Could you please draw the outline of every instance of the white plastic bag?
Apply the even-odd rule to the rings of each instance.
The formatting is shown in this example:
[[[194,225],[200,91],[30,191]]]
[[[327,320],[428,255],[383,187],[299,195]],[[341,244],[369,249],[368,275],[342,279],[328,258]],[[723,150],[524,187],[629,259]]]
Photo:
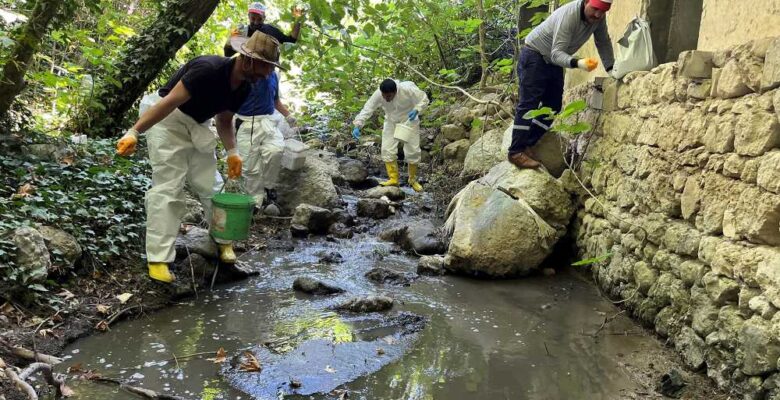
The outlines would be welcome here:
[[[648,22],[640,17],[637,17],[630,22],[623,36],[618,42],[618,55],[613,69],[612,74],[616,79],[620,79],[630,72],[635,71],[649,71],[657,65],[657,61],[653,51],[652,41],[650,27]]]

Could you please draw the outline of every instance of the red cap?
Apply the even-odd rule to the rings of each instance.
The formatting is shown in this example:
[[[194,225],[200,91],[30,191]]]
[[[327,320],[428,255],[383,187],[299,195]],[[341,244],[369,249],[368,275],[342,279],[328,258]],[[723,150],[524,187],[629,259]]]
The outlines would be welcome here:
[[[612,4],[612,0],[588,0],[589,5],[590,5],[595,8],[605,12],[610,10]]]

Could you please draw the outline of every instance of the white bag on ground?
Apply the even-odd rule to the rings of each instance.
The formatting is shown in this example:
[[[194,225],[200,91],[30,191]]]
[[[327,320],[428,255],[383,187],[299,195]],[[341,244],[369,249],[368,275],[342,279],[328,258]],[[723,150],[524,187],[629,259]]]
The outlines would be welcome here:
[[[653,51],[652,41],[650,27],[648,22],[640,17],[637,17],[630,22],[623,36],[618,42],[618,55],[612,72],[615,78],[620,79],[630,72],[635,71],[649,71],[657,65],[657,61]]]

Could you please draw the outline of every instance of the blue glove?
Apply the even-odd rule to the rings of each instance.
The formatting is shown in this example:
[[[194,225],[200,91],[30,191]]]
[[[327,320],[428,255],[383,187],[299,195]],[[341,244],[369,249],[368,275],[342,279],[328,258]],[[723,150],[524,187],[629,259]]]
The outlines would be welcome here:
[[[412,121],[416,119],[418,115],[418,111],[417,110],[413,110],[408,113],[408,118],[411,122]]]
[[[352,133],[352,135],[355,140],[359,140],[360,136],[360,128],[358,127],[354,127]]]

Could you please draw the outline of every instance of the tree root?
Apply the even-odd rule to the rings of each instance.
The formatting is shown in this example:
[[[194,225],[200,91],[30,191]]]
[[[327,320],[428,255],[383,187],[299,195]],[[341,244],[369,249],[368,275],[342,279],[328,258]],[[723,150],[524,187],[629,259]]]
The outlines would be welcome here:
[[[12,368],[6,368],[5,372],[8,378],[13,382],[17,389],[18,389],[27,395],[28,399],[33,400],[38,400],[39,398],[37,394],[30,384],[21,379]]]

